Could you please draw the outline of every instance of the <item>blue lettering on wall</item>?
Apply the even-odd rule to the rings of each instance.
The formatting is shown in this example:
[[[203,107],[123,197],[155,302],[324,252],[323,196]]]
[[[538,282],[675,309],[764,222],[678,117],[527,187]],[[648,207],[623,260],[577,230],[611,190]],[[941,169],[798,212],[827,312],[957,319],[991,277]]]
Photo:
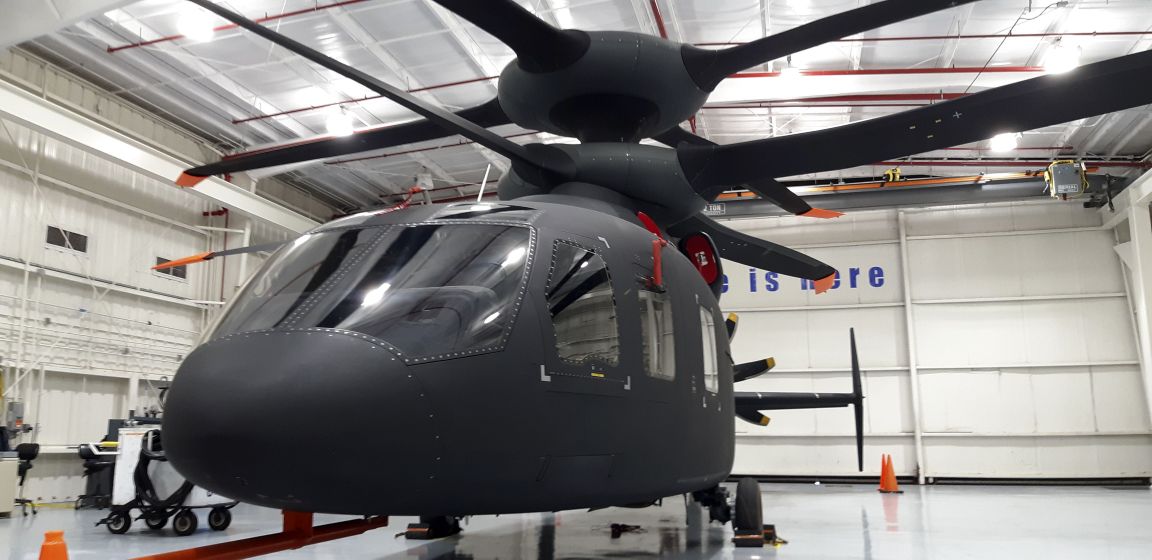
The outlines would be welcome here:
[[[836,273],[831,289],[839,289],[843,285],[850,289],[857,289],[865,286],[861,278],[863,271],[862,267],[852,267],[848,269],[843,283],[840,272]],[[874,288],[884,287],[885,283],[885,277],[883,268],[879,266],[874,266],[867,269],[867,286]],[[779,286],[775,279],[779,275],[770,272],[765,275],[767,291],[777,291]],[[799,278],[801,290],[814,290],[814,281]]]
[[[873,266],[869,272],[869,282],[872,287],[882,287],[885,282],[883,269],[878,266]]]
[[[775,292],[779,290],[778,273],[774,272],[765,272],[765,282],[766,290],[770,292]]]

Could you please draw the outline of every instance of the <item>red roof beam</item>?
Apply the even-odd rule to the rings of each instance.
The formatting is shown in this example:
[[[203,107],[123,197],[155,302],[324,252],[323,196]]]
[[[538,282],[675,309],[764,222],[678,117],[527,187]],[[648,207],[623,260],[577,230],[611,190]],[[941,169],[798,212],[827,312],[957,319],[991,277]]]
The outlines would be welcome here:
[[[345,0],[328,4],[320,4],[301,9],[254,19],[254,21],[260,23],[279,20],[339,7],[360,3],[368,0]],[[118,46],[110,46],[106,49],[109,54],[124,50],[149,46],[184,39],[184,35],[178,34]],[[212,28],[214,32],[223,31],[239,27],[235,24],[227,24]]]

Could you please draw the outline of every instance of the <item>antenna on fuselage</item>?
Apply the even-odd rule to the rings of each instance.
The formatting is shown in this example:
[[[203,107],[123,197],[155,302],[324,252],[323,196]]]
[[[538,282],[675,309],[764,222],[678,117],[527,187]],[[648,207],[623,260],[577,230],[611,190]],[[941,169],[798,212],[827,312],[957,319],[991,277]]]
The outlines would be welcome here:
[[[493,164],[489,163],[485,171],[477,198],[477,202],[481,202],[483,197],[487,181],[489,177],[490,171]]]

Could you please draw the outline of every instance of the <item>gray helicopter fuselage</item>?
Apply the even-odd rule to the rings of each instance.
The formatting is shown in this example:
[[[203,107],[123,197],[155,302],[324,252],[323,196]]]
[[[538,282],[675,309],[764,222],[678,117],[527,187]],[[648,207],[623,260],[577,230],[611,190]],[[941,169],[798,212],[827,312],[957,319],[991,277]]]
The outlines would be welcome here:
[[[359,214],[324,224],[274,255],[235,299],[205,342],[187,357],[169,390],[163,442],[173,465],[192,482],[223,495],[268,507],[347,514],[461,515],[543,511],[649,503],[662,497],[714,487],[728,476],[733,460],[733,386],[729,345],[715,296],[690,261],[671,245],[662,250],[663,291],[653,288],[653,236],[622,208],[588,199],[584,208],[568,206],[574,197],[544,194],[493,205],[458,204]],[[449,282],[429,279],[444,269],[457,271]]]

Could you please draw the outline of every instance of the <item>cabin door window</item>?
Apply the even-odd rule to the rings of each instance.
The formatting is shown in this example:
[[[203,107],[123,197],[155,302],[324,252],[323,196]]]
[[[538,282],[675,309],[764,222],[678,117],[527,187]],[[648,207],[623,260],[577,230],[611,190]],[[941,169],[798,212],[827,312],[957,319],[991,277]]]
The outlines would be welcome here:
[[[700,306],[700,320],[703,342],[703,368],[705,388],[712,393],[718,392],[718,362],[715,319],[710,309]]]
[[[645,372],[650,377],[667,380],[675,380],[674,324],[672,314],[672,306],[666,294],[640,289],[639,294],[641,329]]]
[[[553,265],[546,294],[548,306],[554,329],[556,352],[565,363],[592,366],[618,366],[620,354],[616,306],[607,264],[598,254],[565,241],[557,241],[554,247]]]

